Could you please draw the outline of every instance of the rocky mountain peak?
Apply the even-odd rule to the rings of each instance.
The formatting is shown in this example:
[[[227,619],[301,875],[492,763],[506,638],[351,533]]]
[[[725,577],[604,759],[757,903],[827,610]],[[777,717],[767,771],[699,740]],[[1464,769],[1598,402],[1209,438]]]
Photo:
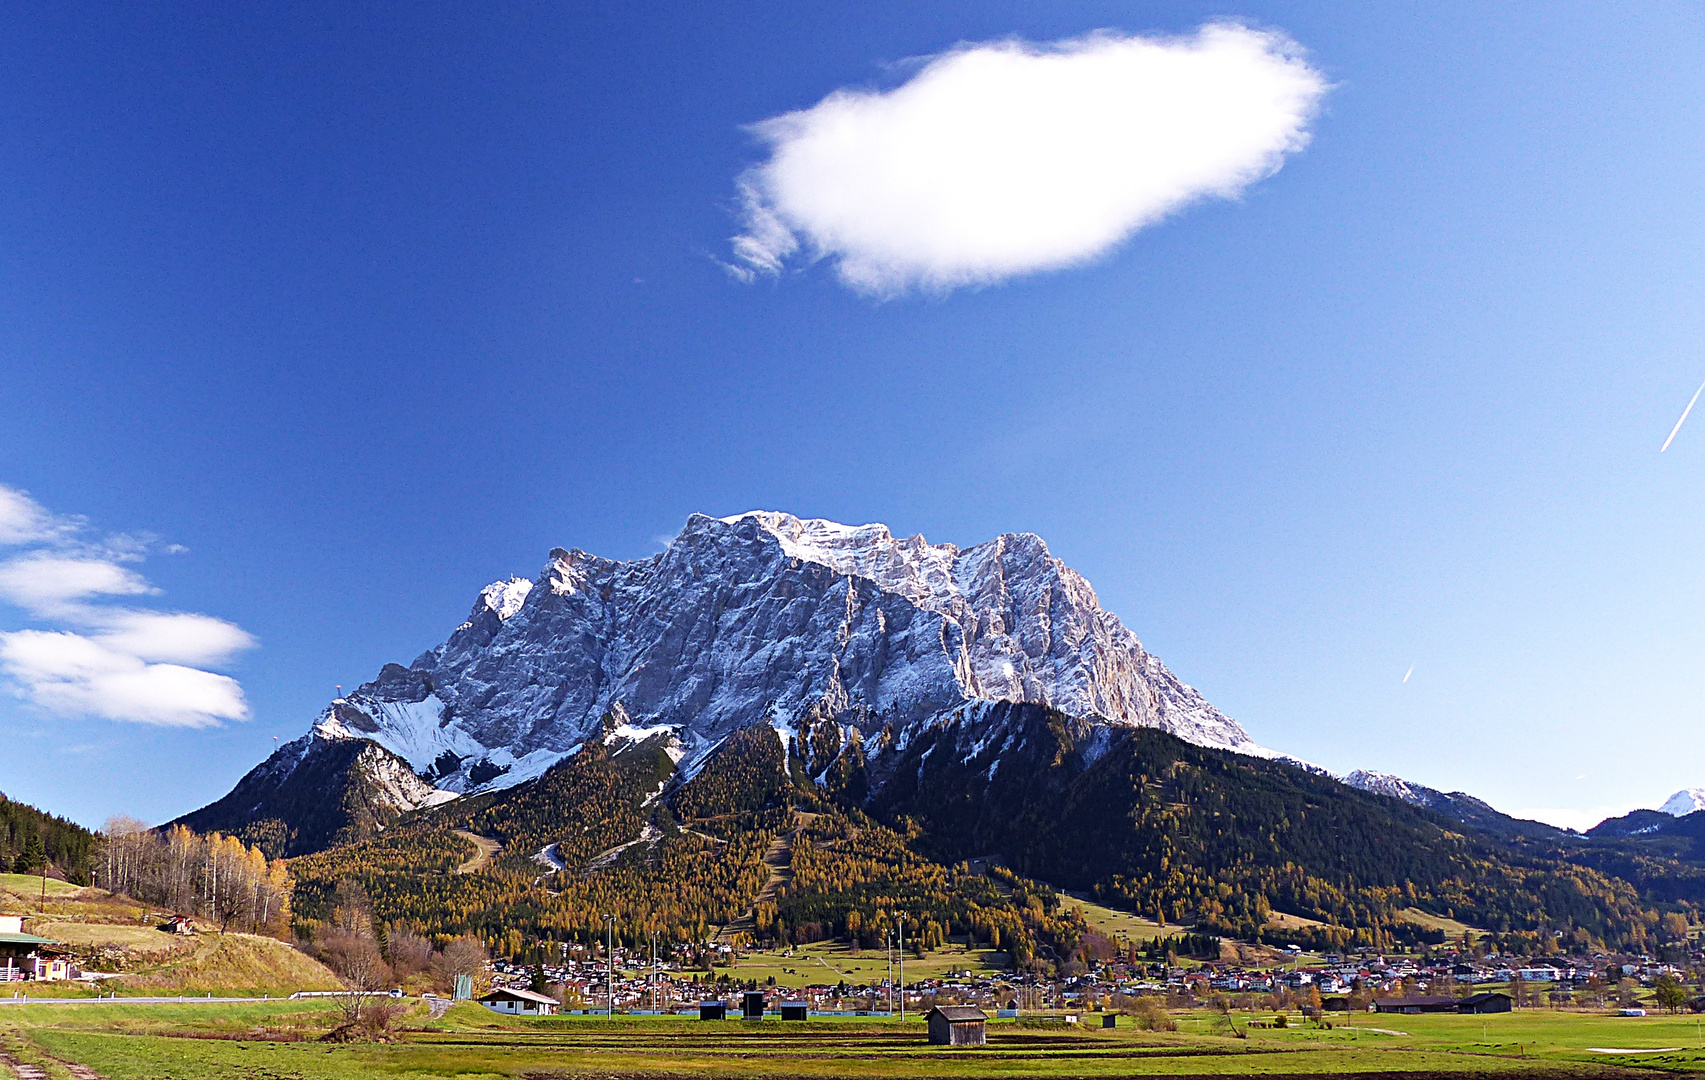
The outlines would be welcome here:
[[[1098,600],[1092,588],[1032,534],[1007,534],[968,548],[894,536],[884,524],[848,525],[757,510],[726,519],[694,514],[664,551],[644,559],[617,561],[572,549],[554,548],[537,580],[503,579],[481,590],[467,622],[409,666],[387,665],[376,679],[328,706],[313,729],[317,739],[369,739],[397,756],[438,789],[459,793],[511,786],[539,775],[589,741],[616,732],[672,731],[687,775],[733,732],[761,723],[785,730],[829,721],[841,741],[925,725],[965,704],[1042,704],[1101,725],[1158,727],[1190,742],[1268,756],[1242,729],[1175,676]]]

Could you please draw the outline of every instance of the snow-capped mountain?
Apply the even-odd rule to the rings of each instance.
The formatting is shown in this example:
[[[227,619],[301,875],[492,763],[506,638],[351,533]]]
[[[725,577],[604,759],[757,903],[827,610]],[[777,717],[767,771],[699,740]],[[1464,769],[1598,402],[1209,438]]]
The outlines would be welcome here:
[[[1007,534],[967,549],[894,536],[882,525],[849,526],[762,510],[722,519],[695,514],[664,551],[643,560],[617,561],[555,548],[538,578],[501,580],[482,590],[466,623],[407,667],[388,664],[374,680],[329,705],[311,730],[314,742],[369,740],[394,754],[440,790],[461,794],[510,786],[539,775],[612,724],[636,732],[675,731],[687,776],[732,732],[760,722],[784,731],[832,720],[844,739],[892,725],[900,732],[977,701],[1043,704],[1108,725],[1157,727],[1195,744],[1271,757],[1237,725],[1169,671],[1034,534]]]
[[[1416,806],[1431,807],[1442,798],[1442,793],[1419,784],[1414,784],[1395,775],[1366,770],[1355,770],[1342,777],[1342,781],[1349,786],[1373,793],[1393,797]]]
[[[1565,831],[1543,823],[1513,817],[1498,811],[1489,804],[1462,791],[1446,793],[1390,774],[1366,770],[1355,770],[1340,778],[1345,785],[1375,794],[1390,797],[1434,812],[1485,832],[1505,837],[1526,836],[1559,840],[1567,837]]]
[[[1688,788],[1675,793],[1659,808],[1660,812],[1676,817],[1682,817],[1705,808],[1705,788]]]

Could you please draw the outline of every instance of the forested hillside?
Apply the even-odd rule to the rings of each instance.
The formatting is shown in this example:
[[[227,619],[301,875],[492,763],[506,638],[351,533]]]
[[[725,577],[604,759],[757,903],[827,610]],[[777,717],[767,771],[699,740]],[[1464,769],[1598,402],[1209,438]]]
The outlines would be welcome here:
[[[47,868],[78,884],[88,884],[91,868],[90,862],[97,841],[94,835],[71,821],[49,814],[0,794],[0,870],[21,873],[35,873]]]
[[[1299,935],[1315,944],[1384,946],[1416,935],[1399,913],[1413,906],[1497,931],[1514,947],[1539,948],[1557,932],[1638,947],[1655,921],[1631,885],[1584,866],[1524,854],[1439,815],[1287,764],[1199,747],[1150,729],[1132,729],[1108,741],[1104,731],[1040,706],[1004,706],[995,721],[1009,726],[1013,745],[991,771],[995,749],[980,733],[938,726],[887,763],[893,777],[882,788],[872,812],[917,822],[922,850],[947,860],[994,854],[1022,873],[1093,892],[1104,900],[1173,922],[1193,922],[1215,932],[1247,938],[1280,938],[1266,922],[1274,909],[1322,921],[1328,928]]]
[[[606,912],[636,941],[655,931],[676,942],[699,942],[717,926],[787,943],[832,937],[875,945],[904,920],[909,940],[926,947],[954,935],[1010,950],[1021,962],[1045,945],[1057,957],[1074,947],[1085,928],[1056,904],[1054,886],[1088,890],[1101,901],[1206,933],[1279,943],[1382,947],[1438,939],[1411,914],[1417,910],[1487,928],[1506,949],[1541,953],[1562,944],[1647,945],[1659,916],[1631,884],[1581,860],[1508,842],[1447,817],[1280,762],[1196,746],[1152,729],[1108,729],[1038,706],[1012,705],[981,712],[974,723],[940,723],[901,742],[890,732],[831,742],[829,724],[806,728],[787,749],[768,724],[738,732],[688,781],[676,777],[669,738],[593,741],[533,782],[410,814],[375,837],[294,860],[296,918],[305,930],[327,916],[339,881],[363,884],[381,921],[442,938],[472,932],[510,953],[540,941],[597,939]],[[475,852],[456,829],[499,841],[502,853],[475,873],[456,872]],[[1279,925],[1275,911],[1319,921],[1320,926]]]

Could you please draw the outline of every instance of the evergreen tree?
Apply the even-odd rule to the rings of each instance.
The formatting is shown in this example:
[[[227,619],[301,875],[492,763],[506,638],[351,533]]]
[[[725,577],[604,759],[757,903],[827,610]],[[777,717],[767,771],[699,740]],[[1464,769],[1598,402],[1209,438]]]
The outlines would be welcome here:
[[[39,832],[31,829],[26,837],[23,848],[16,862],[16,870],[20,873],[36,873],[45,869],[47,862],[44,846]]]

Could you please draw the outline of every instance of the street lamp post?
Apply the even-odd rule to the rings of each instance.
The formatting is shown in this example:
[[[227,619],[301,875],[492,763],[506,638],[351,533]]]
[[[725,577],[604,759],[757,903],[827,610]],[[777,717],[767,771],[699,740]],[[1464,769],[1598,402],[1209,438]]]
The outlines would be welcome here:
[[[904,916],[899,921],[898,944],[897,956],[898,960],[899,986],[899,1006],[900,1018],[903,1022],[905,1017],[904,980]]]
[[[607,914],[603,916],[607,926],[607,1019],[613,1019],[614,967],[613,936],[614,915]]]

